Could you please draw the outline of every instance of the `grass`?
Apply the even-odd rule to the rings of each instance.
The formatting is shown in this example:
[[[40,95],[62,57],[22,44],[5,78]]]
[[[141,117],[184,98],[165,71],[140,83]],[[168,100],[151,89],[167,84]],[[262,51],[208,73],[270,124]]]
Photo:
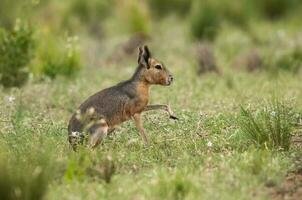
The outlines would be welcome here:
[[[260,110],[256,112],[256,116],[253,116],[252,112],[242,107],[241,108],[241,116],[239,117],[238,124],[244,134],[246,134],[246,140],[250,142],[259,147],[269,148],[270,149],[289,150],[290,148],[292,132],[295,126],[294,112],[290,109],[286,103],[283,103],[278,100],[273,100],[270,106],[267,106]]]
[[[19,182],[26,180],[31,183],[25,183],[33,190],[21,189],[27,195],[39,193],[43,199],[270,199],[266,183],[278,185],[293,166],[294,158],[302,150],[285,142],[277,143],[271,137],[265,138],[264,143],[272,142],[272,148],[261,148],[262,140],[254,142],[256,136],[243,137],[243,132],[250,134],[274,133],[283,134],[289,139],[289,134],[298,134],[291,127],[287,111],[277,120],[270,121],[265,110],[267,104],[263,102],[271,99],[271,94],[275,94],[301,119],[302,94],[300,76],[283,70],[280,76],[272,76],[268,71],[250,74],[244,72],[234,73],[229,67],[221,64],[234,50],[225,38],[229,38],[230,34],[220,35],[214,46],[218,49],[217,54],[223,75],[208,74],[202,77],[197,76],[189,45],[181,26],[176,26],[166,31],[164,22],[157,28],[161,35],[153,39],[150,47],[154,55],[165,62],[166,66],[172,71],[175,77],[175,83],[169,87],[153,86],[150,103],[169,103],[180,120],[175,122],[169,119],[163,112],[152,112],[144,114],[144,125],[151,143],[145,147],[132,121],[126,122],[111,136],[107,137],[103,144],[94,150],[84,148],[75,153],[67,144],[67,122],[75,108],[86,98],[93,93],[127,78],[133,73],[136,63],[135,59],[121,64],[96,67],[88,66],[78,76],[72,80],[59,77],[55,80],[42,82],[32,80],[21,89],[0,90],[0,157],[2,165],[10,170],[6,172],[1,170],[2,174],[18,180],[7,186],[18,190]],[[243,127],[254,128],[253,120],[257,124],[262,124],[266,132],[252,131]],[[32,176],[37,170],[44,173],[41,180]],[[106,47],[118,39],[106,40]],[[259,118],[254,114],[257,110],[265,116]],[[240,105],[249,105],[249,109],[240,110]],[[245,121],[238,124],[238,117],[242,117]],[[278,110],[283,111],[283,107],[271,107]],[[284,151],[277,151],[280,144]],[[162,41],[167,41],[169,45],[162,45]],[[103,58],[102,52],[96,60]],[[279,127],[278,123],[284,125],[285,129]],[[170,24],[172,19],[167,19],[166,23]],[[179,38],[174,40],[169,37]]]

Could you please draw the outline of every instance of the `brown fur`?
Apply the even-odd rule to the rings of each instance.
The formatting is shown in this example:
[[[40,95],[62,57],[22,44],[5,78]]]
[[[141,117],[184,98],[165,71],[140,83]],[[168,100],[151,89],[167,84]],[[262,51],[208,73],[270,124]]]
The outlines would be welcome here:
[[[140,114],[145,111],[151,110],[162,109],[168,112],[171,118],[176,119],[168,105],[148,105],[150,86],[155,84],[164,85],[170,85],[173,80],[172,76],[163,64],[154,58],[152,58],[147,46],[139,48],[138,63],[139,64],[133,76],[128,80],[120,83],[115,86],[105,89],[93,95],[81,104],[77,112],[71,117],[68,128],[69,141],[75,150],[77,143],[84,143],[84,132],[89,132],[89,145],[93,147],[97,146],[100,142],[109,132],[113,131],[115,127],[123,122],[133,118],[140,133],[145,142],[148,142],[141,122]]]

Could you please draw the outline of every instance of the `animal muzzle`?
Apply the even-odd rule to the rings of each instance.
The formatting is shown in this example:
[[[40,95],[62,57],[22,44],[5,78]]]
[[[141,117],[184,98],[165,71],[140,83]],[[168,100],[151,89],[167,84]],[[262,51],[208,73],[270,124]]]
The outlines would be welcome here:
[[[168,76],[167,85],[171,85],[173,81],[173,79],[174,79],[172,75],[170,75]]]

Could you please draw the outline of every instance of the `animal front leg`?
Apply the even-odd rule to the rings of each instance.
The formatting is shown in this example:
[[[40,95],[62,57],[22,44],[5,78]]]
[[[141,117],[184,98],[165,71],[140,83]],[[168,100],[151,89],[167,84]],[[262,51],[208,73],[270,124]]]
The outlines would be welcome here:
[[[135,124],[139,132],[145,143],[148,143],[148,140],[143,127],[141,119],[141,115],[139,114],[134,114],[133,118],[135,122]]]
[[[175,120],[179,120],[178,119],[174,114],[172,110],[169,105],[147,105],[144,109],[143,111],[159,110],[163,110],[167,112],[168,113],[170,118]]]

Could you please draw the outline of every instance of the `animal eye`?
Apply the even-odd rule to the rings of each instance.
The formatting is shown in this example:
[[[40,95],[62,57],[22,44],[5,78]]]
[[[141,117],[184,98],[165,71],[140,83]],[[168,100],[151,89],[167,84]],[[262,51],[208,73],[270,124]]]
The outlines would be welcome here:
[[[160,65],[155,65],[155,68],[161,70],[162,68],[162,66]]]

